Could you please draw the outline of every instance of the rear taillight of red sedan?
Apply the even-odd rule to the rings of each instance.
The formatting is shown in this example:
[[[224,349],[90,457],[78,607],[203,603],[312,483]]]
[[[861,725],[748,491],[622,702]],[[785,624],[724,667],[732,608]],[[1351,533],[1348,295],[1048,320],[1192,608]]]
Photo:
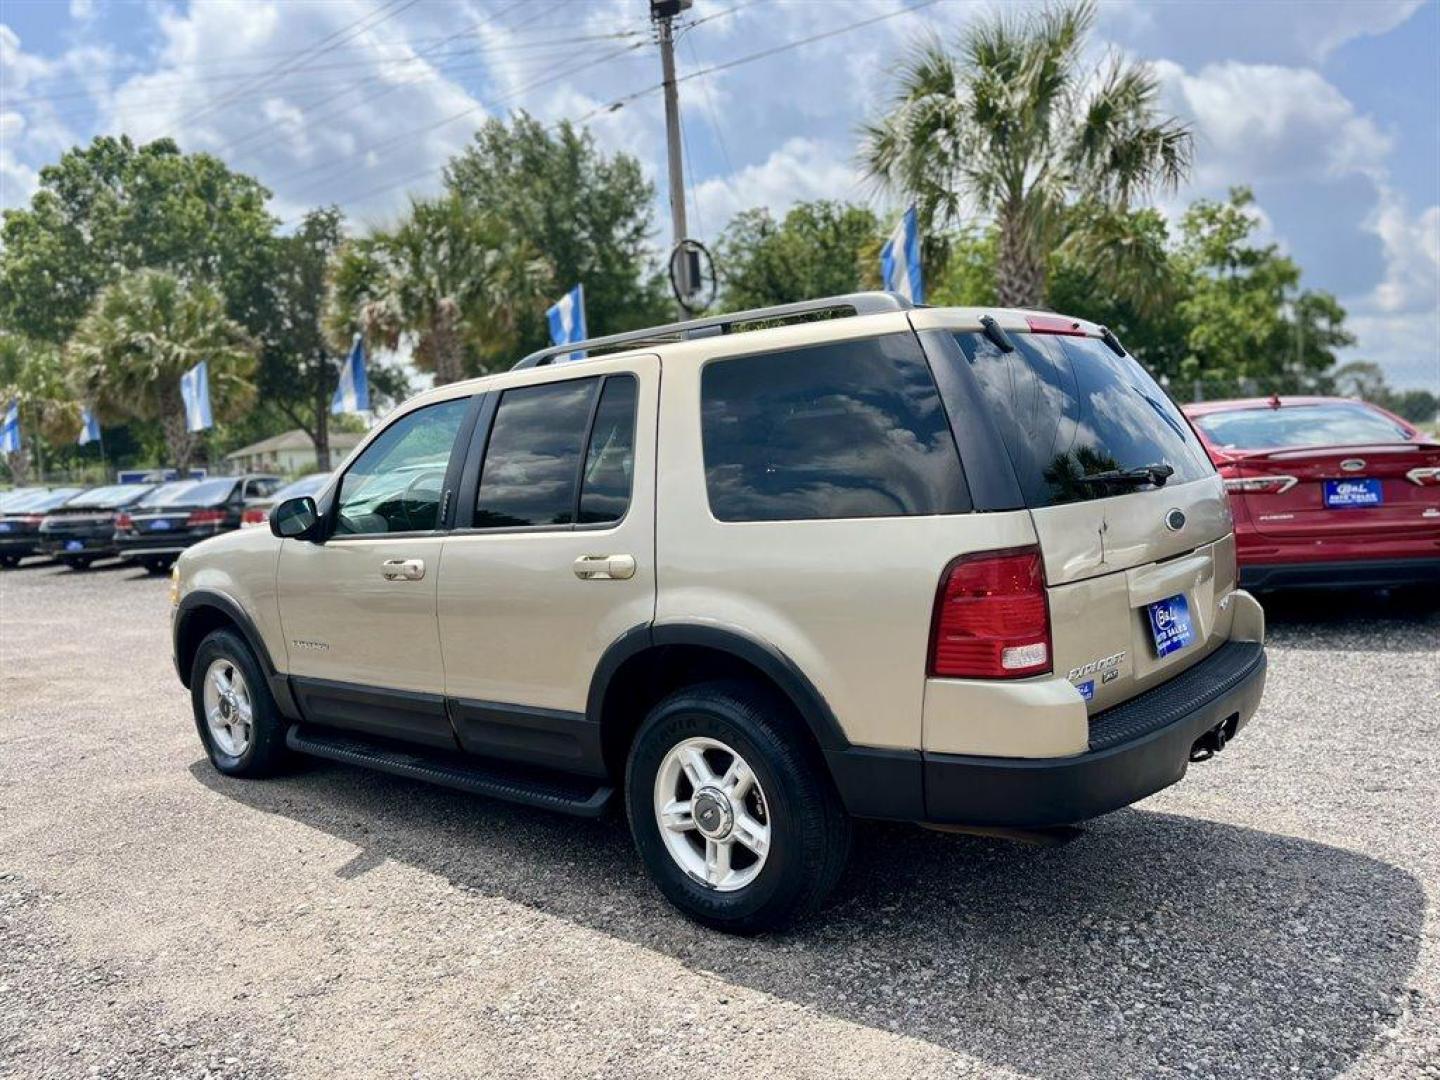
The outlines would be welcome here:
[[[1419,486],[1426,487],[1440,486],[1440,467],[1420,467],[1408,471],[1405,476],[1409,481]]]
[[[1227,491],[1251,494],[1282,494],[1297,484],[1297,477],[1285,475],[1267,475],[1267,476],[1233,477],[1224,480],[1224,485]]]
[[[1028,548],[964,556],[953,561],[944,572],[934,607],[928,674],[940,677],[991,679],[1014,679],[1050,671],[1050,626],[1042,563],[1038,549]]]
[[[226,518],[226,512],[222,509],[202,509],[191,512],[186,519],[186,527],[222,524]]]

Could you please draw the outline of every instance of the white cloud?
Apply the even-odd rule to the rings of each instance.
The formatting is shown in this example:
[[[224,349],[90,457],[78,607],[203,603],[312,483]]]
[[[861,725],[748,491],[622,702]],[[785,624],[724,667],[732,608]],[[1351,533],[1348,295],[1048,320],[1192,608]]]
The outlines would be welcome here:
[[[1380,311],[1392,313],[1440,306],[1440,205],[1433,205],[1413,216],[1408,214],[1403,200],[1393,191],[1386,189],[1371,222],[1372,229],[1381,238],[1386,258],[1386,274],[1373,293],[1373,302]]]
[[[1232,62],[1208,65],[1192,75],[1175,63],[1163,60],[1152,65],[1162,85],[1163,106],[1193,123],[1197,142],[1195,183],[1202,187],[1222,186],[1244,176],[1252,183],[1342,175],[1356,172],[1375,177],[1392,143],[1371,118],[1361,115],[1344,95],[1313,69]]]
[[[767,207],[778,217],[794,203],[821,198],[836,199],[854,198],[860,179],[849,159],[850,149],[804,137],[795,137],[787,140],[761,163],[742,168],[732,176],[711,178],[699,184],[694,193],[700,218],[712,236],[738,211],[752,207]]]

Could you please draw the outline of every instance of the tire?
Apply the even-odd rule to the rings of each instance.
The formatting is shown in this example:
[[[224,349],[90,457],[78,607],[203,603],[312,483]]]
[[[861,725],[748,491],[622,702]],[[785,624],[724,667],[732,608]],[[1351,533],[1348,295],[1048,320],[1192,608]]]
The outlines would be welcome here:
[[[164,556],[166,557],[151,557],[143,560],[144,569],[151,574],[162,574],[168,572],[174,561],[172,557]]]
[[[11,569],[18,566],[22,557],[18,555],[0,555],[0,567]]]
[[[192,665],[190,683],[193,711],[198,733],[212,763],[219,772],[234,777],[259,778],[273,775],[282,770],[291,756],[285,742],[286,722],[279,712],[259,664],[244,639],[233,630],[221,629],[212,632],[201,642]],[[216,732],[207,717],[207,682],[214,666],[234,690],[233,672],[239,675],[241,692],[232,700],[249,706],[249,724],[242,740],[238,738],[239,730],[233,725]],[[244,709],[232,703],[225,711],[225,715],[243,717]]]
[[[72,570],[77,571],[87,570],[91,564],[93,558],[85,557],[69,557],[61,559],[62,563]]]
[[[723,680],[681,689],[658,703],[644,721],[632,745],[626,772],[626,810],[637,850],[661,893],[690,918],[713,928],[744,934],[779,928],[818,909],[841,876],[850,850],[851,823],[815,749],[795,731],[796,723],[788,703],[767,688],[744,682]],[[724,786],[729,777],[717,777],[729,765],[726,753],[741,757],[759,785],[734,803],[726,799],[703,805],[695,793]],[[732,868],[720,882],[709,882],[699,874],[712,875],[711,842],[702,832],[701,818],[728,831],[735,841],[723,864]],[[712,782],[695,785],[688,766],[681,781],[675,762],[698,748]],[[759,824],[766,830],[763,861],[740,838]],[[660,805],[690,806],[689,826],[682,810],[672,816],[673,828],[661,827]],[[682,794],[672,798],[671,777]]]

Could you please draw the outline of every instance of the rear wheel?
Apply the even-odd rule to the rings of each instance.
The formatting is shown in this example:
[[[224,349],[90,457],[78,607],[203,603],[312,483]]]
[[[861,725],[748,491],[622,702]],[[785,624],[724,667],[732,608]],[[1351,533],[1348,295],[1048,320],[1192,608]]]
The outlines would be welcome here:
[[[199,735],[215,768],[226,775],[251,778],[269,776],[280,770],[290,754],[284,743],[284,724],[262,672],[247,643],[233,630],[216,630],[200,643],[191,670],[192,707]]]
[[[73,570],[85,570],[92,564],[93,557],[73,556],[62,559],[63,564]]]
[[[0,555],[0,567],[7,568],[13,568],[18,566],[22,557],[18,555],[9,554],[5,555]]]
[[[765,688],[741,682],[714,682],[680,690],[654,707],[632,745],[626,780],[627,813],[638,851],[661,892],[692,919],[723,930],[753,932],[781,926],[818,908],[842,873],[849,849],[850,822],[814,750],[794,732],[787,704]]]
[[[175,560],[172,556],[146,557],[141,563],[148,573],[155,574],[167,573]]]

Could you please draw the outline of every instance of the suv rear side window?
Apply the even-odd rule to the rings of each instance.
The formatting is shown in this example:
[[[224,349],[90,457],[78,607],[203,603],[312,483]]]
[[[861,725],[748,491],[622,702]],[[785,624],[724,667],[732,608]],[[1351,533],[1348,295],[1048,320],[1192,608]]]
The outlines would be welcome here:
[[[702,372],[702,428],[707,489],[712,513],[722,521],[763,521],[947,514],[968,511],[970,503],[954,440],[928,364],[912,334],[896,335],[713,361]]]
[[[1167,483],[1186,483],[1214,473],[1208,457],[1184,417],[1146,371],[1131,356],[1118,356],[1098,339],[1011,332],[1017,350],[1004,354],[979,332],[955,335],[978,380],[1012,462],[1028,506],[1034,508],[1123,494],[1137,489],[1132,483],[1087,482],[1083,478],[1097,473],[1163,464],[1175,469]]]

